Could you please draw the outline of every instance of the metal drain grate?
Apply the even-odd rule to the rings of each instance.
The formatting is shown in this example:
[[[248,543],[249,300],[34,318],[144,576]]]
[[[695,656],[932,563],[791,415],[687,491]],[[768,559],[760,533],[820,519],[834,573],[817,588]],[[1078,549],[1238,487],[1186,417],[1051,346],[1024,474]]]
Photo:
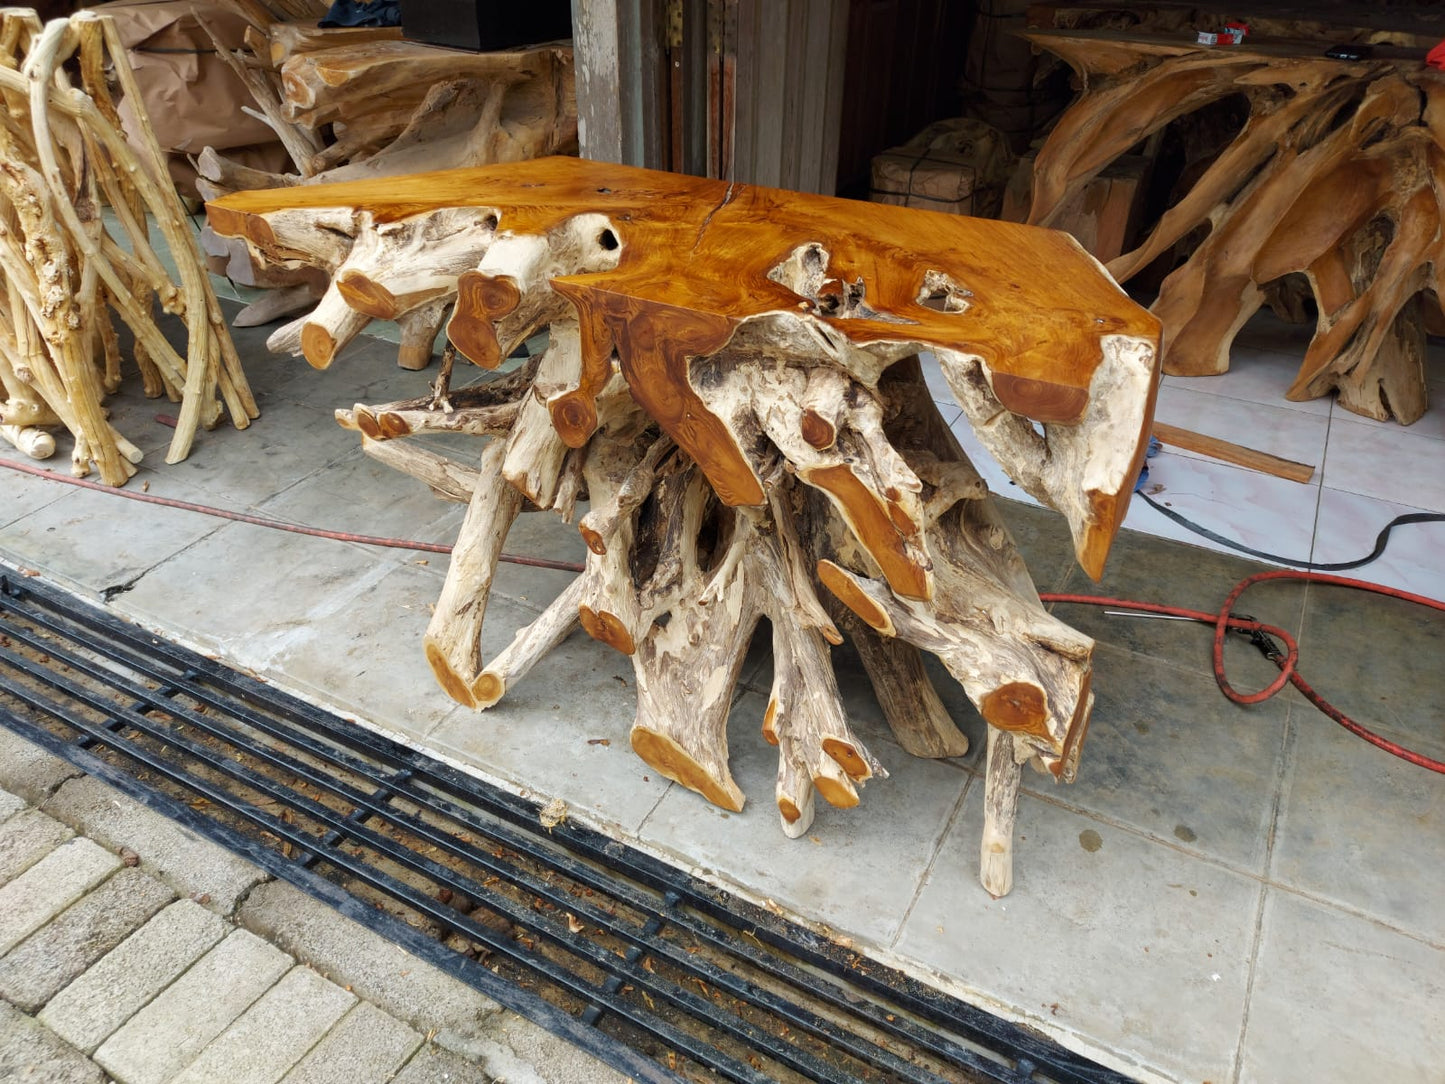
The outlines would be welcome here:
[[[537,806],[11,571],[0,576],[0,723],[257,863],[639,1081],[724,1080],[753,1084],[775,1081],[1090,1084],[1128,1080],[1029,1031],[942,993],[570,820],[543,830]]]

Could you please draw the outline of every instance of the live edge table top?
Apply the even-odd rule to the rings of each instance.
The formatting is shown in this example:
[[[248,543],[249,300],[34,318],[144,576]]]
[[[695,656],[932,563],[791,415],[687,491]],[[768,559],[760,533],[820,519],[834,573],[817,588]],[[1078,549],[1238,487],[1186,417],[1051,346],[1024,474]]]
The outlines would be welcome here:
[[[537,232],[584,212],[603,214],[616,222],[624,245],[617,268],[553,281],[576,302],[603,294],[731,322],[803,307],[854,344],[905,340],[978,354],[996,377],[995,391],[1009,409],[1041,421],[1073,421],[1079,416],[1100,354],[1100,338],[1112,334],[1158,338],[1158,321],[1132,302],[1068,234],[1015,224],[773,189],[565,157],[364,181],[236,193],[209,204],[211,227],[224,236],[246,236],[266,247],[264,214],[278,210],[349,206],[369,210],[377,221],[396,220],[446,207],[486,206],[498,211],[498,231]],[[795,250],[814,242],[827,249],[830,279],[863,284],[865,306],[860,314],[834,318],[767,275]],[[964,311],[941,311],[923,303],[928,271],[941,272],[967,293]]]

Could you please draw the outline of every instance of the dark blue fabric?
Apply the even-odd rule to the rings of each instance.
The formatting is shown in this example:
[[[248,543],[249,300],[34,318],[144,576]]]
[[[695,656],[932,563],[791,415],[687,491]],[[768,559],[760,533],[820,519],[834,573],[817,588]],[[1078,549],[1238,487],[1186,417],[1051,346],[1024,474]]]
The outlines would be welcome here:
[[[398,0],[334,0],[326,15],[319,23],[319,27],[355,27],[400,26],[402,22]]]

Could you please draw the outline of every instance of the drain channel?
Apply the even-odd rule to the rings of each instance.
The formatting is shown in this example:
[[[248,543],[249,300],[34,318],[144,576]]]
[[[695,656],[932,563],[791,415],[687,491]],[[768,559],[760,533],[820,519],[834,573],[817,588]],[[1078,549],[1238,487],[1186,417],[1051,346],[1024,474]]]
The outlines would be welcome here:
[[[777,1081],[1044,1084],[1114,1084],[1128,1079],[1038,1035],[949,996],[569,819],[543,830],[536,805],[156,636],[0,565],[0,723],[251,860],[639,1081],[716,1080],[761,1084]]]

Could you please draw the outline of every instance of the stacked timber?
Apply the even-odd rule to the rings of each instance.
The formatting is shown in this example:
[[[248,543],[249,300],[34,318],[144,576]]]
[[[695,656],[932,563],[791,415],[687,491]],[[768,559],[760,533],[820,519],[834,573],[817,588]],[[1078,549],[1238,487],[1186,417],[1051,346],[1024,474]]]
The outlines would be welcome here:
[[[577,150],[577,116],[572,51],[565,43],[487,53],[467,53],[400,40],[398,28],[319,28],[313,23],[261,22],[246,37],[250,53],[217,48],[249,88],[261,115],[277,133],[291,157],[295,172],[271,173],[250,168],[209,147],[200,154],[198,188],[208,201],[235,191],[403,175],[416,172],[518,161]],[[259,324],[309,308],[321,298],[339,266],[266,259],[232,239],[221,238],[208,228],[201,239],[216,271],[243,285],[279,288],[240,314],[237,324]],[[422,368],[430,361],[432,342],[418,319],[404,323],[399,365]]]

